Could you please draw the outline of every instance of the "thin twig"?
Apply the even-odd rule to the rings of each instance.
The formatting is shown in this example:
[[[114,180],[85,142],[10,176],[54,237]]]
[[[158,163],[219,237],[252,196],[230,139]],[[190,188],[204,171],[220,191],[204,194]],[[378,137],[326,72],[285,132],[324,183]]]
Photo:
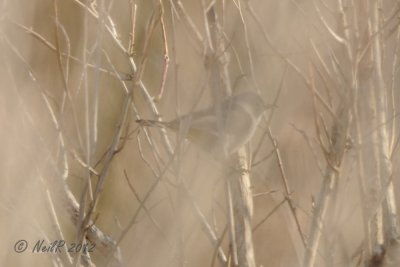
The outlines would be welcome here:
[[[286,198],[292,215],[296,225],[297,229],[297,230],[302,241],[302,243],[304,247],[306,246],[306,242],[304,234],[299,221],[298,218],[295,205],[293,203],[292,194],[286,174],[281,157],[280,152],[277,141],[275,140],[273,136],[270,128],[268,128],[268,135],[272,144],[273,144],[281,176],[285,190]]]

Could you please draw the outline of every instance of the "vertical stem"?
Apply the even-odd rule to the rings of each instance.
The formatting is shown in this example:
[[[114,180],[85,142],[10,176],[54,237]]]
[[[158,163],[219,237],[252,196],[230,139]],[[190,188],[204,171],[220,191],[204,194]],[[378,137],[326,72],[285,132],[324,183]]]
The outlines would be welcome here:
[[[303,267],[310,267],[314,266],[316,258],[319,242],[321,235],[323,227],[323,220],[330,202],[333,189],[335,188],[338,174],[335,170],[329,167],[326,172],[322,186],[316,202],[316,206],[314,210],[310,229],[310,233],[308,237],[308,240],[304,258]]]
[[[229,222],[231,237],[231,244],[233,255],[233,262],[235,266],[246,267],[256,267],[255,263],[251,224],[253,206],[253,202],[250,187],[250,179],[248,162],[248,158],[244,146],[237,153],[227,160],[228,168],[231,162],[233,162],[234,169],[233,173],[229,173],[226,178],[227,196],[227,200],[229,211]],[[210,82],[217,108],[216,114],[217,120],[221,121],[221,112],[218,101],[222,95],[227,95],[231,94],[231,87],[228,69],[227,65],[229,61],[225,51],[225,46],[221,29],[216,16],[214,5],[211,5],[206,14],[206,19],[209,32],[209,54],[206,59],[210,69]],[[218,130],[221,135],[223,129],[222,128]],[[219,123],[218,126],[223,128],[223,124]]]
[[[235,155],[236,167],[238,165],[239,171],[235,172],[232,177],[228,177],[232,192],[233,206],[234,225],[238,262],[238,266],[242,267],[254,267],[256,266],[255,262],[253,244],[251,223],[253,211],[253,201],[252,199],[249,169],[246,152],[244,148],[243,148],[238,151],[237,156]]]
[[[397,216],[393,184],[391,180],[392,174],[392,164],[390,160],[390,142],[386,124],[387,118],[386,114],[387,106],[387,92],[383,74],[383,54],[384,50],[382,45],[381,32],[374,39],[373,46],[375,67],[377,76],[377,86],[375,86],[376,96],[377,125],[379,125],[378,134],[379,141],[377,144],[379,145],[380,163],[380,168],[379,173],[382,185],[383,185],[383,192],[386,196],[385,203],[389,213],[389,218],[384,218],[388,220],[389,230],[388,234],[390,239],[394,239],[398,237],[399,228]],[[380,24],[381,14],[379,13],[382,8],[382,4],[381,0],[375,0],[373,7],[373,22],[372,26],[374,34],[380,32],[381,27]]]

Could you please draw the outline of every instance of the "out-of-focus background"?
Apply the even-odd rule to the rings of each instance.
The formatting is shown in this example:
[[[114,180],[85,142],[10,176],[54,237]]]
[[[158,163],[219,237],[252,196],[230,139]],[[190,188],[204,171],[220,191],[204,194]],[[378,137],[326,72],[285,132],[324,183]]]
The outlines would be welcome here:
[[[169,120],[212,105],[226,91],[256,90],[266,103],[277,107],[267,111],[250,143],[246,145],[246,159],[250,164],[250,199],[246,205],[253,203],[255,212],[248,218],[251,232],[243,234],[252,242],[246,244],[245,266],[397,266],[398,219],[397,212],[399,184],[398,180],[399,44],[400,37],[398,1],[367,0],[362,2],[349,0],[214,1],[164,0],[155,1],[49,0],[34,1],[0,0],[0,148],[0,202],[0,266],[235,266],[235,256],[242,257],[232,237],[226,170],[229,166],[168,129],[140,127],[136,119]],[[58,240],[65,240],[66,244],[94,244],[94,252],[70,251],[33,253],[35,245],[42,240],[47,245]],[[215,14],[214,24],[209,14]]]

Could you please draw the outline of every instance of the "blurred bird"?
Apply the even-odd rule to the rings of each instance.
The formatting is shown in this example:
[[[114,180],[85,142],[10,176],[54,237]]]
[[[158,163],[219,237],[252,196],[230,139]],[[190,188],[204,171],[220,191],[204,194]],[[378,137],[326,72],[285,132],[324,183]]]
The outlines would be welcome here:
[[[178,133],[184,133],[187,139],[201,148],[213,154],[228,156],[235,152],[252,138],[261,120],[263,112],[270,108],[275,107],[274,105],[266,105],[259,94],[253,91],[244,91],[225,98],[218,104],[210,107],[206,109],[193,112],[170,121],[165,122],[150,120],[135,120],[139,125],[144,126],[169,128]]]

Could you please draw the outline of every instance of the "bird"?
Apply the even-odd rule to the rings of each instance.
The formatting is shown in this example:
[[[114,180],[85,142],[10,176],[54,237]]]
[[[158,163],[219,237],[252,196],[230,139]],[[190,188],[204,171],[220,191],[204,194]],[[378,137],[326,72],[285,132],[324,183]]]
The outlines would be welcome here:
[[[220,103],[201,110],[195,111],[177,118],[170,121],[160,121],[140,119],[135,121],[140,125],[146,127],[160,127],[170,129],[176,132],[184,133],[186,139],[195,144],[204,150],[218,156],[223,156],[227,157],[236,152],[252,138],[262,118],[263,113],[268,109],[275,107],[275,105],[266,105],[260,95],[254,91],[249,90],[236,93],[223,99]]]

